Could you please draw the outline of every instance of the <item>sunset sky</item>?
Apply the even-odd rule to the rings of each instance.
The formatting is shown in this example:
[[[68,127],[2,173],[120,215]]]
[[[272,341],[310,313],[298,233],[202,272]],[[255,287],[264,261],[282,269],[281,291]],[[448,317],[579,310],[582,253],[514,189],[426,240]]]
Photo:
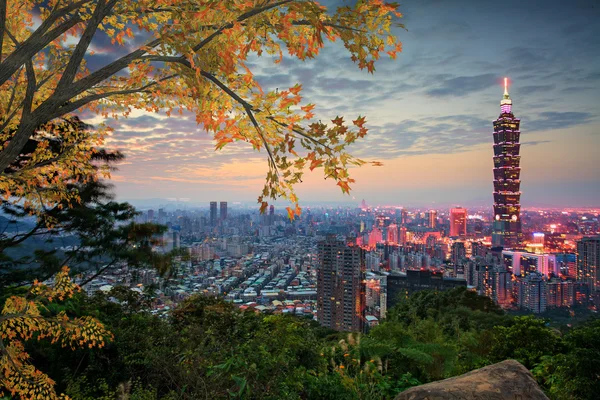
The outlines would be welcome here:
[[[260,61],[255,63],[253,71],[265,88],[287,88],[298,82],[303,84],[305,101],[317,103],[316,113],[323,121],[342,114],[347,120],[366,114],[369,131],[368,137],[352,148],[356,156],[384,162],[384,167],[366,167],[352,171],[356,182],[350,196],[345,196],[333,182],[323,180],[321,171],[306,175],[304,183],[297,188],[301,202],[342,202],[366,200],[370,204],[441,206],[457,204],[492,204],[492,121],[499,115],[503,76],[509,78],[514,113],[521,121],[522,206],[600,206],[600,23],[600,7],[595,0],[548,1],[518,0],[405,0],[400,7],[407,30],[396,29],[404,48],[396,61],[384,60],[378,62],[374,76],[359,70],[341,45],[328,43],[319,58],[304,63],[288,57],[279,66]],[[162,114],[135,112],[131,118],[110,123],[116,130],[106,146],[123,150],[128,158],[113,177],[118,198],[136,203],[141,199],[177,198],[202,205],[211,200],[254,202],[261,191],[267,169],[266,154],[253,152],[249,144],[237,143],[215,153],[212,138],[197,125],[192,115],[167,117]],[[99,123],[103,119],[96,117],[88,122]]]

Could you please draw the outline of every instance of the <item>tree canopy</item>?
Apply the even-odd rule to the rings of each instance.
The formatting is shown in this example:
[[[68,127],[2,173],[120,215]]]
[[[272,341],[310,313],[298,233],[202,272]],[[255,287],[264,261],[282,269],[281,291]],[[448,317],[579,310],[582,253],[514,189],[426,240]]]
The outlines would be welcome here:
[[[179,304],[166,319],[149,313],[144,296],[125,288],[115,287],[110,293],[91,296],[77,294],[62,306],[72,318],[90,315],[103,322],[114,337],[105,347],[64,352],[43,342],[32,342],[29,348],[36,365],[56,382],[56,389],[76,399],[108,399],[128,397],[134,399],[193,399],[209,397],[217,399],[243,398],[254,399],[392,399],[408,387],[455,376],[509,358],[526,363],[552,399],[592,399],[598,391],[598,320],[570,328],[562,338],[540,318],[514,317],[480,305],[486,303],[482,296],[464,294],[462,287],[445,293],[428,292],[425,297],[404,299],[401,306],[388,310],[391,317],[366,333],[333,332],[308,319],[287,315],[265,314],[243,311],[223,300],[194,295]],[[454,323],[445,316],[452,298],[458,298],[455,316],[467,315],[473,324]],[[407,311],[425,307],[429,310],[425,315],[415,312],[409,320],[401,316]],[[423,305],[422,298],[432,299],[429,305]]]
[[[30,362],[30,357],[25,348],[25,343],[33,339],[42,340],[46,339],[72,349],[83,347],[103,347],[107,341],[112,339],[112,334],[106,330],[102,323],[89,316],[70,318],[64,310],[57,313],[51,311],[52,302],[63,301],[72,297],[80,288],[68,278],[68,270],[66,267],[54,277],[52,288],[36,281],[27,292],[25,296],[10,296],[4,302],[0,317],[0,397],[9,394],[22,398],[39,399],[59,399],[54,389],[54,381],[48,376],[35,368]]]
[[[375,61],[384,53],[395,59],[401,45],[391,31],[395,18],[400,17],[397,4],[376,0],[360,0],[332,11],[313,0],[141,0],[133,2],[122,0],[8,0],[0,4],[0,143],[0,189],[6,198],[53,203],[69,195],[62,187],[36,194],[28,185],[39,186],[39,179],[56,179],[58,185],[64,176],[74,177],[90,169],[89,156],[111,129],[103,125],[82,139],[72,131],[57,133],[47,129],[48,124],[60,118],[68,118],[72,113],[89,111],[107,116],[128,115],[132,110],[193,112],[203,128],[214,135],[217,150],[234,141],[246,141],[256,149],[266,149],[269,167],[264,189],[258,199],[264,211],[268,199],[287,198],[296,206],[288,209],[291,218],[301,212],[293,185],[301,181],[304,169],[322,168],[325,176],[333,178],[344,192],[348,192],[353,181],[348,172],[349,166],[365,164],[345,151],[348,145],[366,135],[365,118],[361,116],[348,123],[338,116],[328,124],[314,121],[313,104],[302,102],[300,83],[286,90],[264,90],[254,77],[249,60],[269,54],[279,64],[285,48],[291,56],[301,60],[317,56],[327,41],[341,40],[358,67],[373,73]],[[66,143],[78,143],[74,150],[56,157],[47,144],[37,148],[20,172],[14,173],[7,169],[19,156],[27,142],[34,134],[42,137],[58,134]]]

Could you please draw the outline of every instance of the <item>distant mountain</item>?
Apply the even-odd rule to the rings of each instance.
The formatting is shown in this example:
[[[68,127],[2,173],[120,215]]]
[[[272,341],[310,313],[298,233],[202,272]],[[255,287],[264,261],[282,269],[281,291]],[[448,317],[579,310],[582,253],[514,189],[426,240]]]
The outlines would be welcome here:
[[[23,232],[28,230],[34,227],[36,223],[34,217],[30,217],[22,219],[15,221],[5,215],[0,215],[0,233],[10,233]]]

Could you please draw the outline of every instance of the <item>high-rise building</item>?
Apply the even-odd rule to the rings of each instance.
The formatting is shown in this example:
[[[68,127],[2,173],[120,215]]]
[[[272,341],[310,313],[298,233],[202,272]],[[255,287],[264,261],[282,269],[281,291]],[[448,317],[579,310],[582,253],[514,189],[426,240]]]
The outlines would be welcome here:
[[[544,247],[545,245],[545,234],[540,232],[536,232],[532,234],[531,238],[525,247],[528,251],[536,253],[543,253],[545,249]]]
[[[435,210],[430,210],[428,213],[428,227],[432,229],[435,229],[437,226],[437,211]]]
[[[391,223],[391,218],[385,215],[380,215],[375,218],[375,226],[382,228],[388,227]]]
[[[401,211],[401,215],[400,220],[401,224],[404,225],[408,223],[408,212],[406,209],[402,209]]]
[[[227,219],[227,202],[222,201],[221,203],[220,201],[220,220],[223,220]]]
[[[452,244],[452,248],[451,257],[452,262],[455,266],[459,264],[460,261],[466,258],[466,252],[465,243],[463,242],[456,242]]]
[[[153,222],[154,220],[154,211],[155,210],[151,209],[147,211],[147,221],[149,222]]]
[[[478,294],[486,296],[490,298],[503,307],[509,307],[512,301],[512,274],[502,265],[497,263],[493,260],[486,260],[478,257],[474,262],[469,262],[466,268],[467,281],[472,282],[477,289]]]
[[[210,222],[211,226],[215,226],[217,222],[217,202],[215,201],[211,201],[210,204]]]
[[[158,211],[158,221],[160,224],[164,224],[166,220],[167,215],[164,209],[162,208],[161,207]]]
[[[408,240],[407,229],[405,226],[401,226],[399,229],[399,243],[401,246],[405,246],[406,245]]]
[[[333,236],[328,236],[326,240],[319,243],[318,248],[317,293],[317,318],[321,325],[340,331],[362,331],[364,324],[365,287],[364,280],[364,252],[360,247],[349,245],[343,241],[337,239]]]
[[[542,313],[546,311],[547,303],[547,288],[546,283],[541,274],[536,273],[532,273],[523,278],[516,279],[517,291],[517,302],[520,308],[531,311],[534,313]]]
[[[482,242],[472,242],[471,245],[471,256],[474,257],[478,256],[485,257],[485,254],[487,249]]]
[[[399,242],[399,230],[397,225],[396,224],[392,224],[388,226],[387,233],[387,241],[392,244],[398,244]]]
[[[512,274],[505,268],[501,266],[497,266],[494,270],[494,286],[493,295],[492,299],[498,304],[503,307],[509,307],[511,304],[513,299],[512,296]]]
[[[267,220],[267,224],[269,225],[273,225],[275,221],[275,209],[274,205],[270,205],[269,210],[269,214]]]
[[[596,236],[592,237],[585,237],[577,242],[577,274],[576,278],[578,282],[585,283],[589,288],[592,294],[596,292],[600,292],[600,236]]]
[[[381,260],[380,255],[376,252],[369,252],[365,254],[365,260],[366,270],[371,271],[379,271],[380,269]]]
[[[383,240],[383,235],[382,230],[376,227],[374,227],[371,232],[370,231],[368,245],[373,248],[379,243]]]
[[[494,273],[496,266],[492,265],[488,263],[482,263],[475,266],[475,273],[474,279],[478,294],[492,298],[494,297],[495,280],[496,274]]]
[[[172,234],[172,240],[173,244],[172,248],[175,249],[177,249],[181,247],[180,240],[180,232],[176,231],[173,231]]]
[[[461,236],[465,236],[467,231],[466,227],[467,217],[467,210],[463,208],[459,207],[460,208],[452,208],[450,211],[450,236],[454,237]]]
[[[521,121],[513,116],[512,109],[512,101],[508,93],[507,84],[507,78],[505,78],[505,86],[504,95],[501,101],[501,112],[499,118],[493,122],[494,128],[494,158],[494,171],[494,219],[492,237],[492,247],[515,248],[521,244],[522,236],[520,209],[520,135],[519,126]]]
[[[570,307],[574,305],[574,287],[575,285],[573,281],[562,281],[556,278],[551,280],[546,283],[547,289],[547,308],[551,308]]]
[[[368,206],[364,198],[361,203],[361,206],[360,207],[363,211],[368,209]]]
[[[381,291],[382,287],[381,283],[381,279],[370,278],[366,281],[365,294],[365,305],[367,310],[371,312],[380,307],[381,303]],[[379,278],[379,276],[376,277]]]

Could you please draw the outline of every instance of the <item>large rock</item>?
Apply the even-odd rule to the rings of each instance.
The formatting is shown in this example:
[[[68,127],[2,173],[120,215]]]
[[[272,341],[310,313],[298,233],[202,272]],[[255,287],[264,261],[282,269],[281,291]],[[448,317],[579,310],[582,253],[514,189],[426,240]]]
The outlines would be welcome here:
[[[529,371],[519,362],[512,360],[508,360],[479,369],[460,376],[411,388],[398,395],[395,400],[513,400],[548,400]]]

